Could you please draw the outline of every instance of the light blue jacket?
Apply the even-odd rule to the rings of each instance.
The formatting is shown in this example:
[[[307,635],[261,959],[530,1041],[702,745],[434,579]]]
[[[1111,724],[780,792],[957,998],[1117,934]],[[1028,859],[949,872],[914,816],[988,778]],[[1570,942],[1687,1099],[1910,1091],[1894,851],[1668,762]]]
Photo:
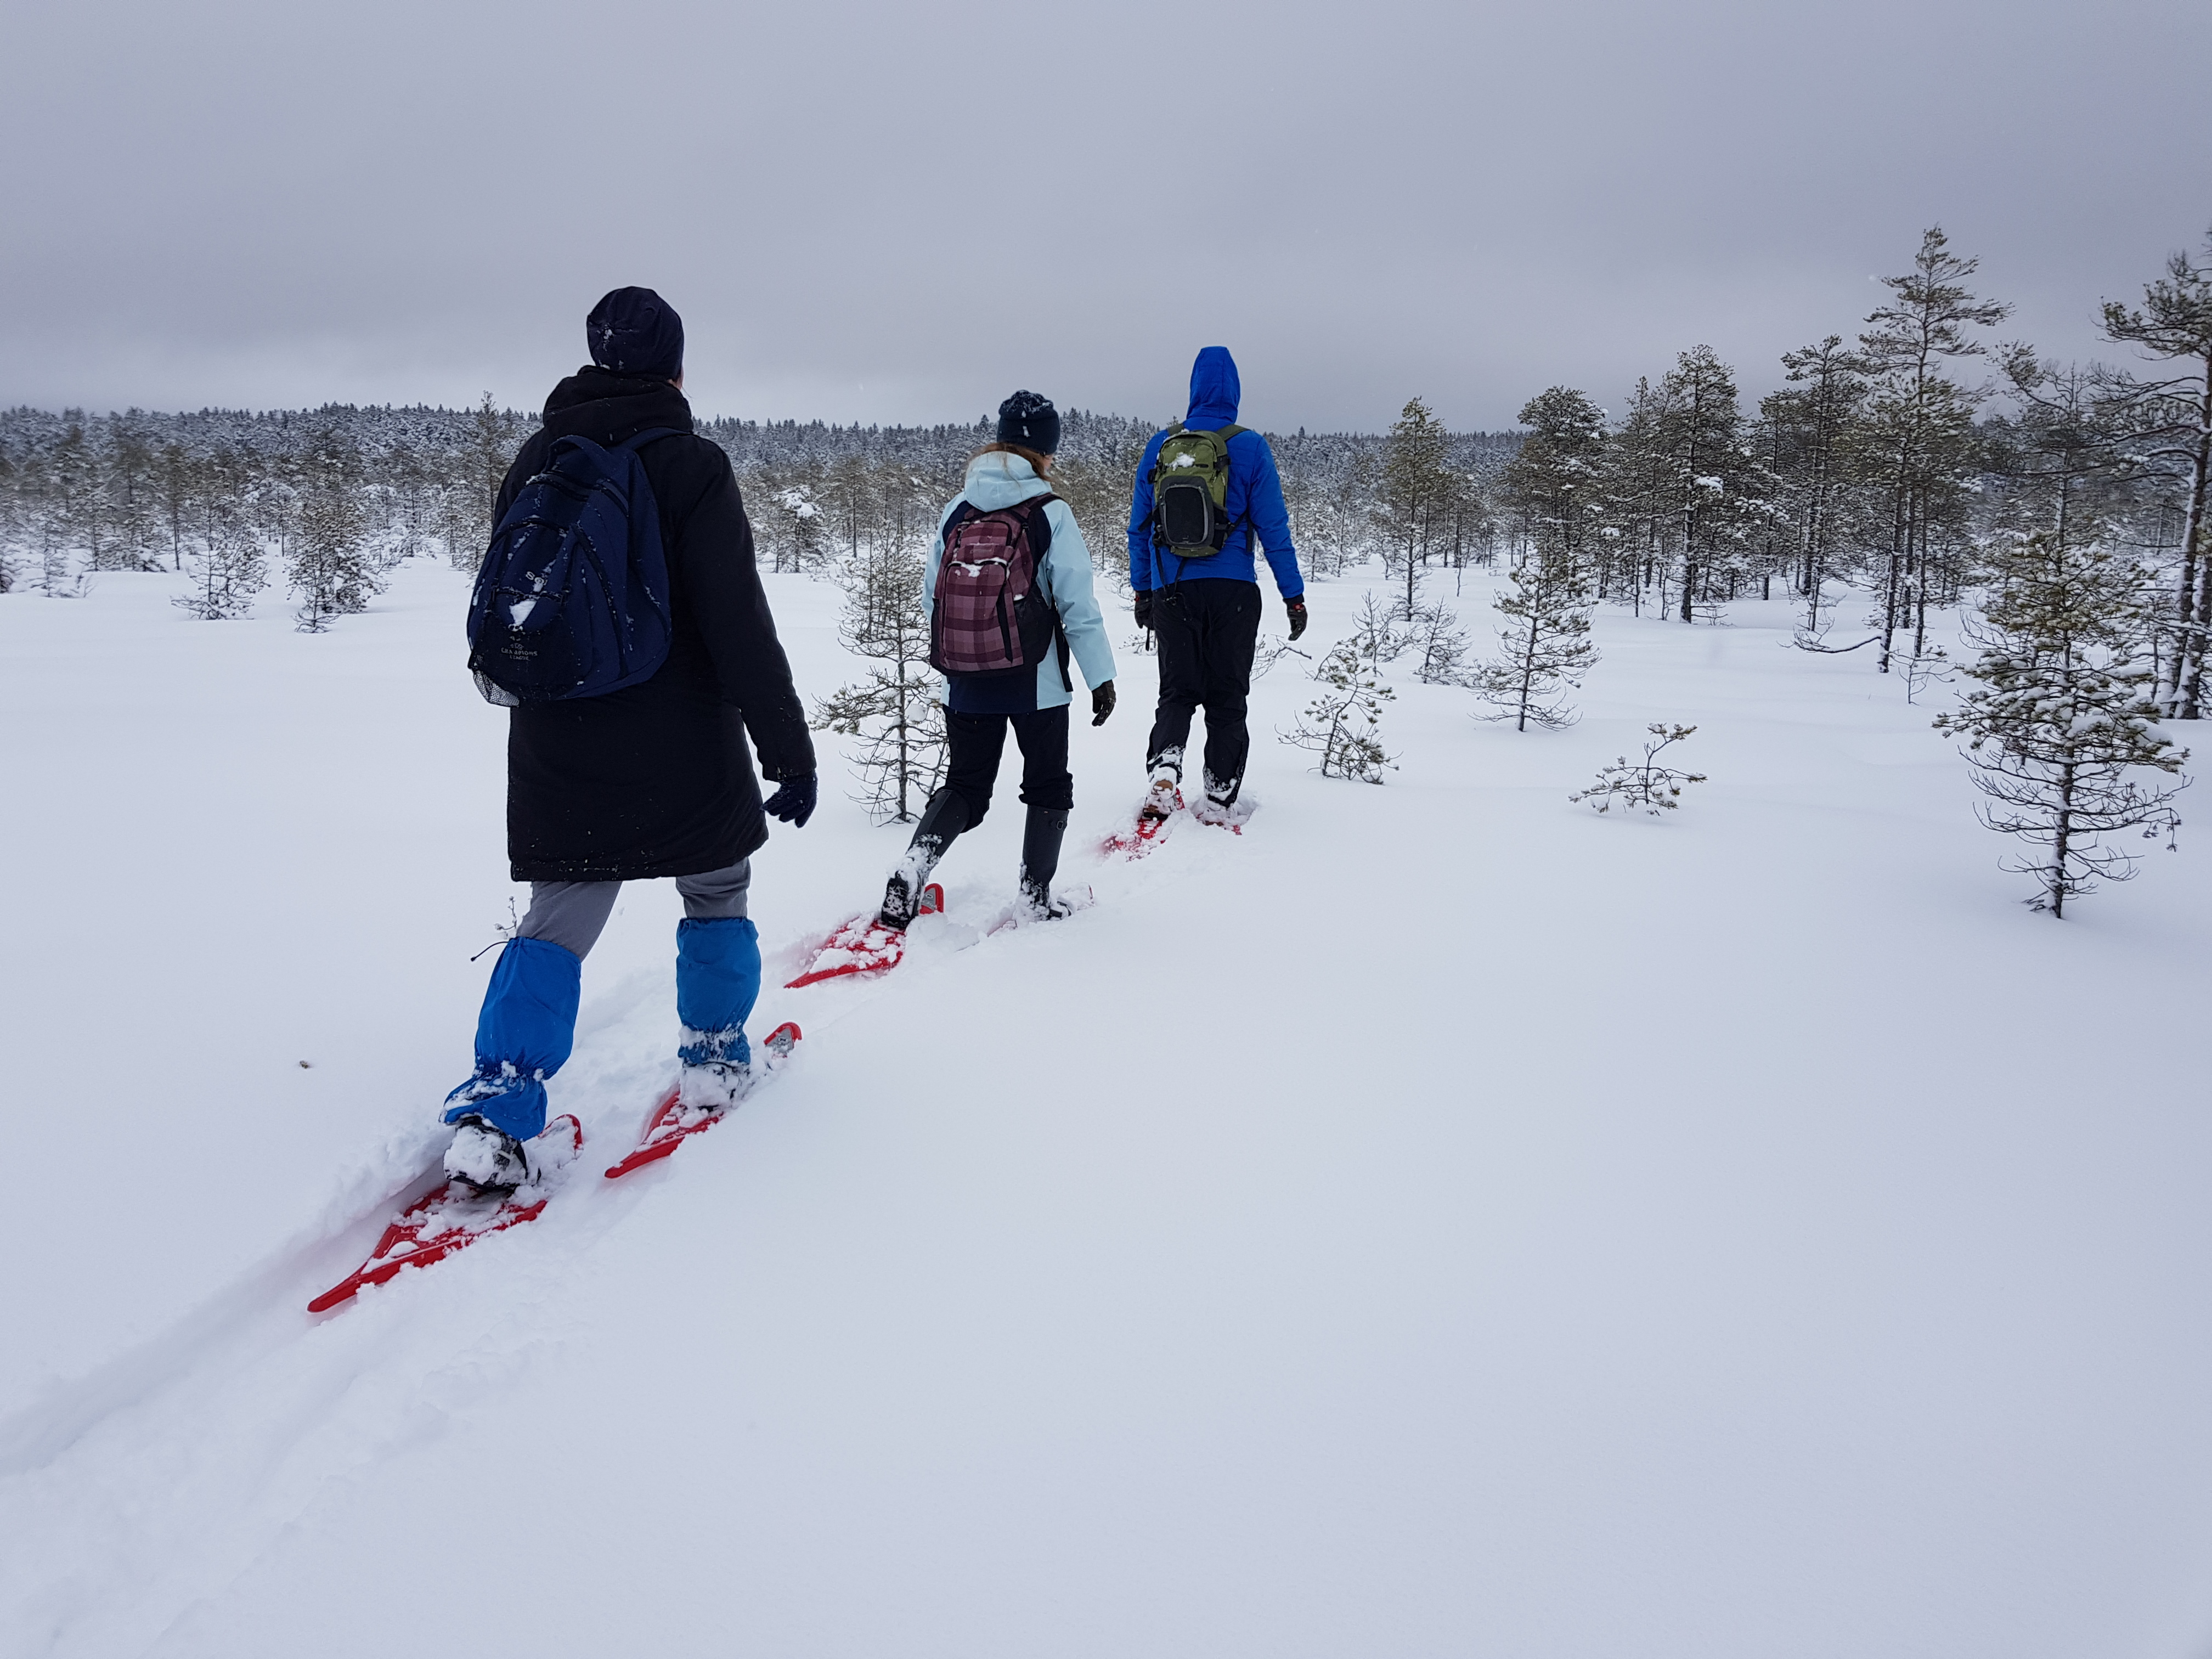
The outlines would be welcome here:
[[[1114,659],[1103,617],[1094,593],[1091,557],[1069,507],[1057,499],[1044,507],[1051,544],[1039,572],[1042,588],[1058,616],[1085,686],[1095,688],[1115,678]],[[969,463],[962,494],[948,503],[940,516],[939,533],[929,553],[922,586],[926,622],[930,622],[939,569],[944,550],[943,529],[953,511],[963,500],[982,513],[1001,510],[1050,490],[1027,459],[1002,451],[978,455]],[[1038,667],[1036,705],[1040,710],[1066,705],[1073,699],[1054,651]]]

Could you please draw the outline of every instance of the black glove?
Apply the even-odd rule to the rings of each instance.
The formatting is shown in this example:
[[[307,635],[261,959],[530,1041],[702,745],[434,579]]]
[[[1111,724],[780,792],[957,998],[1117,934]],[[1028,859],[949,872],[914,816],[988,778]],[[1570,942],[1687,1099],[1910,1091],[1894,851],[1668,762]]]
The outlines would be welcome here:
[[[1152,593],[1149,589],[1135,592],[1133,601],[1134,620],[1140,628],[1149,629],[1152,625]]]
[[[1309,617],[1303,595],[1289,599],[1285,601],[1289,623],[1289,638],[1292,642],[1297,641],[1307,629]]]
[[[1094,726],[1103,725],[1116,705],[1116,694],[1114,683],[1110,680],[1091,689],[1092,723]]]
[[[817,804],[818,785],[817,775],[810,774],[804,776],[783,781],[777,791],[764,802],[764,810],[769,816],[802,828],[807,823]]]

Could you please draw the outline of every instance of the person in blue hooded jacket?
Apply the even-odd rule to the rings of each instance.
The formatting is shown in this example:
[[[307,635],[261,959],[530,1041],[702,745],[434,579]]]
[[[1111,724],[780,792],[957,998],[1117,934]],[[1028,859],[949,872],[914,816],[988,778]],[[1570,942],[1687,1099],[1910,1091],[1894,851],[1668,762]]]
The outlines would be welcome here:
[[[1287,608],[1290,638],[1299,638],[1307,624],[1304,591],[1276,464],[1264,435],[1235,426],[1242,395],[1238,371],[1227,348],[1210,345],[1199,352],[1192,372],[1188,416],[1152,438],[1137,469],[1127,539],[1136,621],[1158,635],[1160,694],[1147,748],[1148,790],[1141,811],[1162,817],[1173,809],[1194,712],[1205,708],[1204,796],[1192,809],[1201,817],[1224,822],[1239,793],[1249,750],[1246,710],[1262,605],[1253,548],[1255,538]],[[1182,434],[1226,431],[1227,485],[1215,550],[1180,553],[1170,544],[1155,492],[1163,447]]]
[[[1056,618],[1055,645],[1033,671],[946,675],[947,780],[925,806],[906,854],[888,880],[878,922],[902,932],[916,915],[927,877],[954,839],[984,819],[1010,729],[1024,758],[1020,794],[1026,813],[1018,884],[1021,905],[1030,916],[1048,920],[1067,913],[1052,896],[1051,886],[1073,799],[1069,760],[1070,657],[1090,688],[1093,726],[1103,724],[1115,705],[1114,657],[1094,592],[1091,555],[1070,507],[1055,496],[1037,513],[1048,544],[1037,565],[1037,584]],[[1048,398],[1023,390],[1000,405],[996,441],[970,459],[962,491],[945,508],[924,575],[923,600],[932,639],[946,529],[958,513],[994,514],[1051,494],[1049,475],[1060,441],[1060,418]]]

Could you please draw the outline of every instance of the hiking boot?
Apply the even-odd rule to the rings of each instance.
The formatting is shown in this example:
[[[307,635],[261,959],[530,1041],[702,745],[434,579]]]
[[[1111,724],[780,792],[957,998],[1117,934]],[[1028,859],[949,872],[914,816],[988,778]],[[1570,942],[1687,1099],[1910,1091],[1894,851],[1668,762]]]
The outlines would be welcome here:
[[[1048,887],[1024,879],[1020,882],[1013,919],[1018,922],[1059,921],[1090,906],[1095,900],[1091,890],[1085,885],[1054,894]]]
[[[1154,769],[1143,801],[1139,809],[1139,817],[1165,818],[1175,811],[1179,787],[1179,774],[1172,767],[1163,765]]]
[[[529,1160],[522,1143],[473,1113],[460,1117],[443,1162],[447,1176],[481,1193],[511,1191],[525,1183],[530,1177]]]
[[[920,913],[923,892],[929,875],[955,838],[969,825],[969,809],[962,798],[945,787],[934,793],[926,806],[908,848],[886,884],[884,896],[877,921],[886,928],[902,933]]]
[[[920,884],[909,877],[903,866],[889,878],[877,920],[879,925],[894,932],[904,933],[920,912]]]
[[[1208,773],[1205,775],[1203,796],[1190,805],[1191,816],[1200,823],[1216,826],[1237,826],[1252,814],[1252,804],[1239,802],[1240,779],[1221,780]]]
[[[1191,816],[1201,823],[1221,827],[1238,828],[1252,816],[1255,804],[1247,799],[1225,801],[1210,794],[1190,805]]]
[[[683,1065],[678,1091],[678,1104],[690,1112],[720,1112],[736,1105],[753,1086],[750,1064],[736,1060],[714,1060]]]

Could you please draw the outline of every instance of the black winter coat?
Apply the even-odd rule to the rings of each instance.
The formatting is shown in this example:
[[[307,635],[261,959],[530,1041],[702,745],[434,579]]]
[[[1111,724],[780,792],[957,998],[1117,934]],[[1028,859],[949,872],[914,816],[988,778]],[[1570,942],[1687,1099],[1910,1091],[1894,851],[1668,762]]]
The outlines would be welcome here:
[[[767,777],[778,781],[811,775],[816,763],[804,712],[756,569],[752,536],[728,458],[714,441],[695,435],[689,403],[671,383],[587,368],[557,386],[545,404],[544,427],[522,447],[497,495],[495,522],[527,480],[545,467],[555,440],[573,434],[610,446],[653,427],[683,434],[650,442],[640,451],[658,508],[670,575],[672,640],[667,660],[648,681],[603,696],[514,708],[508,744],[508,849],[514,879],[537,881],[635,879],[709,872],[747,857],[768,839],[761,795],[744,738],[749,731]]]

